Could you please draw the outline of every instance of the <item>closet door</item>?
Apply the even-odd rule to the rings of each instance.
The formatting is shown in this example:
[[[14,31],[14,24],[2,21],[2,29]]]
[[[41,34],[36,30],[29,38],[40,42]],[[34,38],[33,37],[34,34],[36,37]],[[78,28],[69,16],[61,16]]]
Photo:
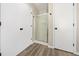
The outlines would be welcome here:
[[[73,41],[73,4],[71,3],[55,3],[53,4],[53,8],[54,18],[53,16],[54,24],[54,40],[55,48],[56,48],[67,51],[72,52],[73,52],[73,44],[74,46]]]
[[[32,16],[31,11],[32,11],[29,5],[27,4],[21,3],[17,4],[19,3],[1,3],[1,20],[2,24],[1,29],[1,51],[2,55],[7,56],[15,56],[16,55],[26,48],[31,44],[32,44],[32,39],[31,41],[32,37]]]

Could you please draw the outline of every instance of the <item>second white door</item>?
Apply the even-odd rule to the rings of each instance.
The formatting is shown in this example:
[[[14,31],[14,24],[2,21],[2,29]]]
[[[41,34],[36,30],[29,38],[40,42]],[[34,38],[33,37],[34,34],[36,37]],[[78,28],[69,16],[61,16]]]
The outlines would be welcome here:
[[[54,24],[54,42],[55,46],[54,44],[55,48],[56,48],[67,51],[72,52],[73,52],[73,44],[74,46],[73,41],[73,11],[74,13],[73,8],[73,4],[71,3],[60,3],[62,4],[58,3],[54,3],[53,6],[53,10],[54,18],[53,16]]]

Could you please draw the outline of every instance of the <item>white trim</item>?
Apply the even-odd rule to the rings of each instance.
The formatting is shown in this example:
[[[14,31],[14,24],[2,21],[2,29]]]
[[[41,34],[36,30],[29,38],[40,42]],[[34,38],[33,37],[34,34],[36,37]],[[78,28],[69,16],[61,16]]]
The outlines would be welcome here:
[[[54,47],[49,45],[48,46],[48,47],[54,49]]]
[[[35,42],[31,41],[33,42],[28,45],[28,46],[23,49],[19,51],[18,52],[17,54],[16,52],[16,56],[25,49],[27,48]]]
[[[48,15],[48,13],[43,13],[36,16]]]
[[[54,29],[55,25],[54,16],[54,11],[52,12],[53,18],[53,48],[55,48],[55,33]],[[53,3],[53,5],[54,5],[54,4]],[[53,8],[54,10],[54,7]]]
[[[77,44],[76,43],[76,38],[77,40],[76,36],[77,38],[76,34],[77,35],[76,31],[77,33],[77,16],[76,18],[77,15],[77,11],[76,13],[77,9],[77,4],[75,4],[74,7],[74,16],[73,14],[74,18],[74,35],[73,39],[74,37],[73,42],[75,45],[73,51],[73,53],[76,52],[76,46]]]
[[[79,56],[79,52],[75,52],[73,53]]]
[[[35,40],[32,41],[35,43],[37,43],[48,46],[48,43],[43,42]]]
[[[50,48],[54,49],[54,47],[49,45],[48,44],[48,43],[43,42],[35,40],[33,40],[33,43],[38,43],[49,47]]]

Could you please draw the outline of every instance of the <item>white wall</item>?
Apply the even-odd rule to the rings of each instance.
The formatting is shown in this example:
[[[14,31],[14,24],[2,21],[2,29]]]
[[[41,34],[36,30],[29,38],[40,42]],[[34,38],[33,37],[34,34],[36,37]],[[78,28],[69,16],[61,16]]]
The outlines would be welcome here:
[[[6,3],[2,3],[1,6],[1,19],[2,23],[1,32],[1,49],[2,55],[6,56],[15,55],[16,55],[27,47],[31,44],[33,43],[31,39],[32,37],[32,28],[29,26],[32,25],[32,19],[31,10],[32,12],[31,8],[27,5],[29,4],[16,4],[12,3],[11,5],[11,3],[7,3],[6,5]],[[19,30],[21,26],[22,28],[23,26],[23,31],[21,31]]]

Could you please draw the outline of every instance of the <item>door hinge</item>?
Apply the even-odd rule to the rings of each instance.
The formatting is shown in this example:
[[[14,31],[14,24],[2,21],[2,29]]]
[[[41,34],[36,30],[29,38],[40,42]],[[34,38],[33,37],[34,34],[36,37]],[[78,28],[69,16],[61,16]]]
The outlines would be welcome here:
[[[74,28],[74,23],[73,26]]]
[[[52,15],[52,13],[49,14]]]
[[[74,44],[73,42],[73,46],[74,48]]]
[[[0,55],[1,57],[1,53],[0,51]]]
[[[1,25],[1,20],[0,22],[0,27]]]
[[[73,7],[75,5],[73,2]]]

